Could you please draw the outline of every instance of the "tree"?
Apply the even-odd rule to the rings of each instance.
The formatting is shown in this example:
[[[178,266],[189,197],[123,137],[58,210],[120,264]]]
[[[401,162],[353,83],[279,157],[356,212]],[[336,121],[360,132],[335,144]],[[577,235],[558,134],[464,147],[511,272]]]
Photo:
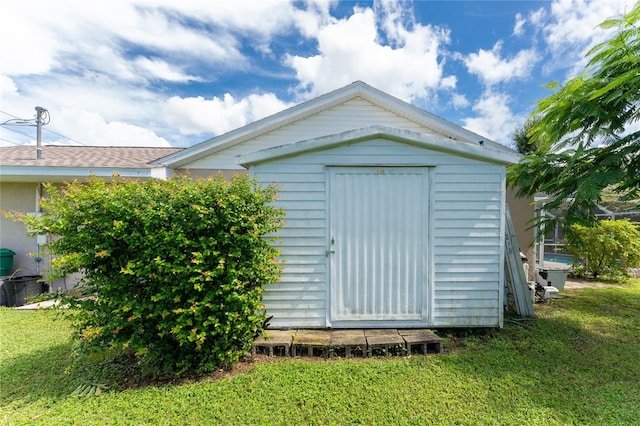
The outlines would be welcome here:
[[[594,210],[604,189],[609,188],[619,195],[622,200],[638,200],[640,193],[640,132],[637,125],[640,118],[640,3],[624,16],[606,20],[599,26],[604,29],[618,29],[613,37],[591,49],[586,56],[588,61],[583,74],[570,80],[561,87],[555,81],[547,86],[557,91],[539,102],[533,114],[540,119],[526,134],[539,144],[535,152],[524,157],[520,163],[511,167],[508,174],[508,182],[516,188],[520,196],[531,196],[543,191],[549,197],[545,204],[545,210],[563,210],[567,223],[591,223],[595,221]],[[554,225],[561,215],[554,219],[540,219],[546,225]]]
[[[566,246],[567,251],[579,261],[574,266],[574,270],[577,274],[595,279],[603,276],[614,280],[628,276],[628,269],[640,266],[640,231],[636,225],[628,220],[602,220],[592,227],[588,227],[577,224],[573,224],[568,228]]]
[[[522,128],[519,128],[515,130],[512,136],[515,146],[516,151],[521,154],[526,155],[534,153],[538,147],[537,140],[532,138],[529,134],[532,128],[536,126],[540,120],[538,116],[532,116],[526,120]]]
[[[117,179],[110,183],[94,178],[85,183],[68,183],[61,188],[46,185],[48,196],[42,203],[44,214],[20,216],[32,234],[44,233],[55,237],[46,247],[54,257],[57,276],[82,271],[83,297],[68,312],[74,321],[76,338],[89,353],[114,348],[133,354],[156,375],[178,375],[196,371],[202,372],[230,365],[248,350],[265,323],[261,294],[264,286],[277,280],[280,269],[275,257],[279,254],[269,243],[268,236],[281,226],[282,211],[270,205],[276,194],[272,186],[260,187],[246,176],[236,175],[229,183],[222,177],[194,182],[188,177],[180,176],[167,180],[136,181]]]

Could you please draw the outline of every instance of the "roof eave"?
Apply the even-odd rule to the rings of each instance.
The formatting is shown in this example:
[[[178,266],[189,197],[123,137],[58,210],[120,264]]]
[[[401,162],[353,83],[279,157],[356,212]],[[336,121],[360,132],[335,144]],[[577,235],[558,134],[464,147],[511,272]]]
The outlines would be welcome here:
[[[516,164],[522,156],[514,152],[496,150],[481,144],[473,145],[469,143],[411,131],[388,126],[377,125],[307,140],[262,150],[237,156],[237,163],[245,167],[279,158],[297,155],[304,152],[331,148],[346,143],[352,143],[378,137],[421,146],[440,151],[477,159],[489,162],[507,165]]]
[[[501,151],[510,151],[508,148],[477,134],[445,120],[417,107],[379,90],[360,81],[351,84],[289,108],[267,117],[200,143],[177,153],[155,160],[153,164],[162,164],[172,168],[178,168],[232,146],[296,121],[300,120],[354,98],[359,97],[371,102],[454,139],[474,144],[484,140],[485,145]]]
[[[78,179],[83,180],[91,176],[95,176],[101,178],[110,178],[116,175],[124,178],[139,179],[164,179],[170,176],[169,172],[165,167],[146,168],[102,167],[66,167],[44,166],[0,166],[0,182],[60,182]]]
[[[308,101],[293,106],[269,116],[223,134],[204,141],[177,153],[153,161],[154,164],[162,164],[172,168],[178,168],[231,146],[235,145],[288,124],[310,116],[315,113],[331,107],[363,93],[363,87],[370,87],[359,81],[342,88],[335,90]]]

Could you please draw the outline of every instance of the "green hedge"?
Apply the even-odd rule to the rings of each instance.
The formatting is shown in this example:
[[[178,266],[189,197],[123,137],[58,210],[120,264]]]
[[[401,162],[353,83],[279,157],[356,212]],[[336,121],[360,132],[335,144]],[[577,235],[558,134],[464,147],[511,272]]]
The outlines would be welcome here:
[[[91,297],[75,302],[79,310],[71,310],[79,341],[88,349],[126,348],[162,375],[207,371],[232,364],[249,348],[255,336],[262,330],[265,319],[261,296],[264,286],[277,280],[281,270],[270,237],[282,224],[283,211],[272,206],[277,190],[272,186],[262,187],[246,176],[238,174],[228,181],[221,177],[196,181],[184,176],[163,180],[136,181],[117,179],[110,183],[94,178],[85,183],[70,183],[59,189],[49,184],[46,188],[48,196],[43,202],[44,216],[22,216],[31,232],[49,234],[56,237],[47,247],[55,257],[53,274],[60,276],[79,271],[83,273],[83,294]]]
[[[640,230],[637,224],[631,222],[627,219],[621,220],[603,220],[590,227],[576,224],[570,226],[567,233],[566,250],[579,261],[574,266],[575,273],[579,276],[593,278],[605,278],[611,280],[617,280],[627,277],[629,268],[636,268],[640,266]]]

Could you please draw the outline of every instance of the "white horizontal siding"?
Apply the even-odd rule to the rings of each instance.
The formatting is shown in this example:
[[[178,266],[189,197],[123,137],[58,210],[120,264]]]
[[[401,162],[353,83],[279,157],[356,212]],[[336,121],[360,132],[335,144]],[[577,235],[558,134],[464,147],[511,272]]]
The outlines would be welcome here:
[[[252,173],[263,183],[276,182],[280,187],[280,195],[277,204],[286,210],[286,226],[277,234],[280,238],[277,244],[284,262],[284,269],[280,282],[266,287],[264,295],[264,303],[269,314],[275,316],[271,321],[271,327],[326,327],[328,303],[327,236],[326,165],[414,165],[435,166],[430,196],[430,211],[431,239],[430,275],[431,279],[430,299],[431,327],[463,326],[499,326],[501,313],[502,223],[504,168],[479,161],[384,139],[365,141],[280,159],[254,166]]]
[[[360,98],[356,98],[312,116],[265,134],[184,166],[183,168],[206,169],[240,169],[236,162],[235,156],[260,150],[347,131],[374,125],[386,125],[428,134],[434,134],[433,130],[427,128]]]
[[[461,295],[465,295],[467,292],[474,291],[478,291],[490,293],[495,291],[495,285],[489,280],[483,280],[481,276],[476,280],[468,280],[466,281],[459,279],[442,280],[436,288],[435,292],[438,298],[446,299],[448,293],[437,294],[442,291],[449,292],[456,292]]]
[[[504,197],[504,168],[486,164],[469,167],[451,165],[436,169],[433,212],[434,216],[434,289],[433,326],[497,326],[501,325],[502,263],[502,221]]]
[[[303,327],[316,328],[325,326],[326,322],[326,222],[325,173],[321,166],[313,168],[291,164],[284,167],[266,164],[251,171],[264,183],[275,182],[280,188],[278,199],[274,204],[286,210],[285,225],[277,234],[278,239],[275,245],[280,251],[280,259],[283,263],[283,269],[279,282],[266,287],[263,296],[263,302],[269,315],[273,316],[269,327],[278,328]]]

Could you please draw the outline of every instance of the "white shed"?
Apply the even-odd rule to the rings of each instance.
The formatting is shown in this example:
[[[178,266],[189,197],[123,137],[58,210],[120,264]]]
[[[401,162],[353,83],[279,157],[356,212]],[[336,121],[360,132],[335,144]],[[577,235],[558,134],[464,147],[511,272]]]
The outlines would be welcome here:
[[[297,328],[501,327],[503,322],[506,182],[506,165],[518,162],[519,156],[511,150],[377,90],[359,81],[346,87],[162,159],[169,167],[192,170],[196,176],[204,170],[237,170],[246,168],[263,183],[276,182],[280,187],[279,205],[286,210],[286,224],[279,234],[279,247],[285,268],[279,282],[265,287],[264,303],[273,328]]]
[[[287,223],[280,234],[280,248],[285,267],[281,282],[267,287],[263,300],[275,327],[331,327],[335,328],[400,327],[501,326],[503,305],[505,168],[513,159],[512,155],[489,150],[483,147],[391,127],[378,125],[242,155],[239,160],[262,182],[277,182],[281,187],[279,205],[285,209]]]

